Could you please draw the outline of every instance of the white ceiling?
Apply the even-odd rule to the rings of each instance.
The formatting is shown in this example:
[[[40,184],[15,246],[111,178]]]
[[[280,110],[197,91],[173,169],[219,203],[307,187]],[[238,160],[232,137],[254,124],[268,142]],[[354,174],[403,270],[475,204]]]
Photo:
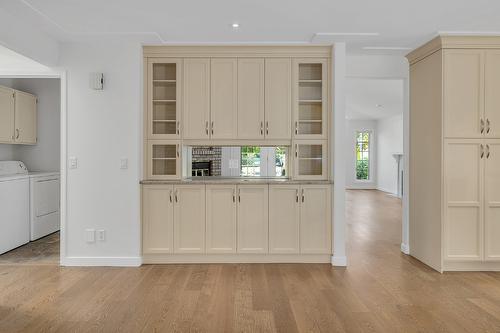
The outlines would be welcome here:
[[[347,41],[349,53],[364,53],[403,54],[434,36],[438,32],[470,32],[495,34],[500,31],[500,1],[490,0],[428,0],[412,1],[390,0],[353,0],[349,1],[331,0],[185,0],[104,0],[71,1],[67,0],[2,0],[0,7],[60,41],[75,41],[102,38],[119,38],[132,39],[151,44],[166,43],[296,43]],[[240,23],[240,29],[234,32],[231,26],[234,21]],[[365,50],[364,47],[375,47],[383,50]],[[389,48],[403,48],[398,50],[384,49]]]
[[[37,62],[33,60],[23,56],[7,48],[0,45],[0,73],[6,74],[6,71],[12,72],[13,71],[18,72],[43,71],[47,71],[48,67],[44,66]]]
[[[356,79],[352,78],[347,80],[346,93],[346,119],[380,119],[402,114],[403,110],[403,81],[398,79]]]

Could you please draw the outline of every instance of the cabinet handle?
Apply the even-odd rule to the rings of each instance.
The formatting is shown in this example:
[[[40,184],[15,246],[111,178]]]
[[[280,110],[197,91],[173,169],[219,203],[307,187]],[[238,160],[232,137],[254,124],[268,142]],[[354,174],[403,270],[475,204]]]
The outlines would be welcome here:
[[[214,132],[214,121],[211,121],[211,133],[213,136]]]
[[[241,202],[241,189],[238,189],[238,202]]]
[[[178,191],[176,188],[175,193],[175,201],[176,203],[179,202],[178,197]]]
[[[206,135],[208,136],[209,134],[209,123],[207,120],[205,126]]]
[[[296,189],[296,201],[298,204],[299,200],[299,191],[300,190]]]
[[[266,135],[270,134],[269,133],[269,123],[270,122],[266,121]]]
[[[486,133],[489,134],[490,130],[490,122],[488,118],[486,120]]]
[[[305,200],[305,196],[304,189],[302,189],[302,202],[306,201]]]
[[[233,203],[235,203],[235,191],[233,188],[233,192],[232,197]]]
[[[177,144],[176,147],[176,151],[177,157],[180,157],[179,148],[179,144]]]
[[[177,126],[177,135],[181,134],[180,133],[180,123],[178,120],[176,124]]]
[[[298,157],[298,146],[299,145],[295,144],[295,157]]]
[[[263,135],[264,134],[263,131],[263,121],[261,121],[260,124],[260,134]]]
[[[486,157],[488,160],[490,156],[490,148],[488,143],[486,146],[486,152],[487,150]]]
[[[483,134],[484,132],[485,127],[485,123],[483,119],[481,117],[480,122],[480,133]]]
[[[171,204],[173,200],[172,199],[172,190],[170,190],[169,195],[170,202]]]
[[[295,121],[295,133],[297,136],[298,132],[298,121]]]
[[[19,139],[20,135],[20,130],[18,129],[16,129],[16,139]]]
[[[481,160],[484,156],[484,147],[482,143],[480,146],[480,153],[481,151],[480,156]]]

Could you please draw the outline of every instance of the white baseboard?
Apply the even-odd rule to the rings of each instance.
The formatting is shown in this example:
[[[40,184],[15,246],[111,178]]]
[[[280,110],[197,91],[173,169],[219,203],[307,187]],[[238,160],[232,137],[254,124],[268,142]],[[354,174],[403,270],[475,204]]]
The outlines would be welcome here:
[[[380,187],[375,188],[378,190],[386,193],[393,196],[398,197],[397,193],[394,192],[388,189],[387,189]]]
[[[407,255],[411,254],[410,253],[409,246],[408,244],[401,243],[401,252],[402,252]]]
[[[332,256],[331,258],[331,262],[332,266],[345,267],[347,266],[347,257],[345,256],[338,257],[336,256]]]
[[[142,265],[142,257],[66,257],[61,259],[61,266],[102,266],[125,267],[138,267]]]

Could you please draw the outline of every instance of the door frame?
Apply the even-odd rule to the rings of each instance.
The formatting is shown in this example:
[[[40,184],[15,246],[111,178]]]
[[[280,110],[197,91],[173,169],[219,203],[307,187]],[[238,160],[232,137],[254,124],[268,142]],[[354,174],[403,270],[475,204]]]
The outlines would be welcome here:
[[[22,79],[31,78],[35,79],[40,78],[52,78],[60,80],[60,258],[59,262],[60,266],[65,266],[67,254],[67,248],[66,243],[67,237],[66,233],[67,227],[66,223],[67,211],[67,167],[66,163],[67,159],[67,72],[62,69],[52,69],[48,68],[47,71],[21,72],[0,72],[0,78]]]

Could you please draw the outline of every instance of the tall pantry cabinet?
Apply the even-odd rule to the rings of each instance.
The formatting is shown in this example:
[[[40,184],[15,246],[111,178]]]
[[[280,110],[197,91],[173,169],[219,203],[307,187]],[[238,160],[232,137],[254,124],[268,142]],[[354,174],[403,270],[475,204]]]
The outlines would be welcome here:
[[[500,270],[500,93],[500,37],[477,37],[441,36],[407,55],[410,62],[410,181],[409,191],[410,203],[410,254],[439,271],[460,270]]]

